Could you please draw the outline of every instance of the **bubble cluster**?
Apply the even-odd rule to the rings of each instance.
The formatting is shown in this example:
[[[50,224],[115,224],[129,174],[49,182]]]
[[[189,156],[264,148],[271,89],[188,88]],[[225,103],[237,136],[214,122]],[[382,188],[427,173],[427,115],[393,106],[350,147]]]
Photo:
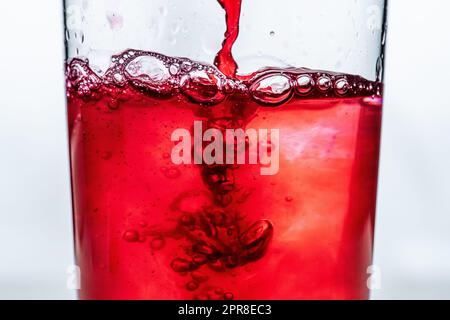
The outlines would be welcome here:
[[[69,65],[66,72],[67,84],[67,89],[68,93],[75,92],[78,96],[83,97],[89,97],[93,91],[99,90],[102,84],[102,79],[93,72],[89,67],[89,62],[86,60],[77,59],[73,59]]]
[[[201,289],[203,284],[207,283],[209,279],[207,272],[215,272],[222,273],[235,268],[244,266],[249,263],[254,262],[262,258],[265,254],[273,236],[273,224],[268,220],[262,219],[244,226],[238,213],[212,206],[203,209],[194,215],[181,214],[176,232],[189,242],[189,246],[185,248],[184,254],[173,259],[170,264],[173,271],[180,274],[190,273],[192,279],[185,284],[185,290],[194,292]],[[234,295],[230,292],[225,292],[221,289],[216,289],[216,294],[227,300],[233,299]]]
[[[279,106],[294,97],[305,99],[381,95],[382,84],[378,82],[372,82],[358,76],[317,71],[301,68],[280,69],[276,68],[267,68],[246,76],[227,77],[214,66],[206,63],[201,63],[185,58],[170,57],[158,53],[138,50],[128,50],[112,57],[110,67],[102,77],[90,69],[88,61],[74,58],[68,65],[66,74],[68,92],[83,97],[89,96],[104,85],[122,87],[128,85],[144,93],[160,98],[166,98],[178,95],[184,96],[189,102],[207,105],[215,105],[225,100],[227,96],[234,94],[241,94],[248,95],[254,101],[263,106]]]

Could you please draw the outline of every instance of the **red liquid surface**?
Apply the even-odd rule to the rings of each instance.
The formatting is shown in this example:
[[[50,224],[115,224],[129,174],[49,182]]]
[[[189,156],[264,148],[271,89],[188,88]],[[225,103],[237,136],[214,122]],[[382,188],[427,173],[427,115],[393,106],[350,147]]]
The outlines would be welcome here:
[[[368,294],[366,270],[371,263],[381,118],[381,84],[368,81],[358,76],[295,68],[261,70],[246,76],[236,76],[237,66],[232,56],[232,46],[238,35],[240,1],[219,0],[226,13],[227,29],[222,49],[217,55],[214,66],[180,58],[168,57],[157,53],[129,50],[113,57],[111,66],[101,78],[93,72],[86,61],[74,59],[67,66],[68,109],[76,249],[76,257],[81,273],[81,299],[366,299]],[[265,149],[278,156],[279,169],[274,175],[261,175],[262,164],[174,164],[171,154],[176,143],[170,139],[176,129],[187,129],[194,138],[194,121],[202,121],[203,132],[213,128],[223,133],[227,129],[279,129],[279,140],[257,141],[258,150]],[[247,141],[242,145],[227,140],[223,146],[230,144],[247,155],[255,141]],[[200,151],[192,146],[192,157]]]

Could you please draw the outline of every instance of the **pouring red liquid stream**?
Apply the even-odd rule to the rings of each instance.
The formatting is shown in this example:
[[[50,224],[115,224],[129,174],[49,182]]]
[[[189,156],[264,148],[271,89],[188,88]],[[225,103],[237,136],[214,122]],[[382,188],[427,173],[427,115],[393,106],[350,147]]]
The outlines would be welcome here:
[[[232,49],[233,45],[237,38],[239,33],[239,23],[241,7],[241,0],[230,1],[228,0],[217,0],[225,11],[226,15],[226,31],[223,44],[221,49],[217,55],[215,60],[215,64],[221,72],[230,77],[236,76],[237,69],[237,65],[232,55]]]
[[[226,11],[227,30],[222,49],[217,55],[214,66],[182,58],[169,57],[158,53],[135,50],[128,50],[112,58],[112,64],[103,76],[98,76],[84,60],[74,59],[68,64],[67,75],[69,124],[77,261],[80,266],[82,285],[79,297],[88,299],[367,299],[366,270],[371,262],[373,223],[375,206],[381,112],[381,84],[368,81],[358,76],[298,68],[281,69],[267,68],[246,76],[236,77],[237,66],[231,52],[239,30],[240,1],[223,0],[219,2]],[[280,133],[279,142],[268,140],[265,147],[280,154],[278,174],[261,176],[261,164],[175,165],[170,157],[174,143],[170,138],[175,129],[186,128],[194,135],[193,121],[202,121],[203,133],[209,129],[252,129],[278,128]],[[145,65],[157,66],[158,73],[146,74]]]

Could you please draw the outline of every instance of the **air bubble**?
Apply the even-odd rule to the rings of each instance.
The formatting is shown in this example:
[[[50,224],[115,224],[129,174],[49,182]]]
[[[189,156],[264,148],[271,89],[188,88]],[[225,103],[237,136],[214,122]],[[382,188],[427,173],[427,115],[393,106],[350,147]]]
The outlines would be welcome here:
[[[275,36],[275,32],[274,31],[270,31],[269,35],[272,37]]]
[[[204,255],[202,255],[198,254],[198,255],[193,256],[192,260],[195,264],[199,265],[203,265],[207,263],[208,262],[208,258]]]
[[[365,90],[365,86],[364,83],[360,82],[359,81],[356,85],[355,83],[356,89],[360,92],[361,92]]]
[[[336,93],[340,95],[344,95],[347,94],[350,88],[350,86],[347,80],[343,78],[338,80],[337,80],[335,84],[335,89]]]
[[[194,264],[187,260],[182,258],[175,258],[171,263],[171,268],[176,272],[181,273],[189,271],[193,271],[196,268]]]
[[[199,284],[198,283],[194,281],[191,281],[187,283],[186,286],[185,286],[188,291],[194,291],[198,289],[199,288]]]
[[[88,62],[78,59],[74,59],[68,67],[67,71],[68,83],[68,88],[73,88],[78,94],[82,96],[86,96],[90,95],[92,90],[96,90],[100,88],[102,81],[88,66]]]
[[[217,192],[222,194],[227,193],[231,191],[235,188],[235,182],[234,175],[232,171],[226,167],[220,166],[221,167],[204,168],[202,175],[203,179],[208,186],[213,189]]]
[[[219,78],[214,74],[209,74],[204,71],[200,71],[196,70],[183,77],[180,82],[180,88],[183,94],[185,95],[193,101],[199,103],[216,104],[222,101],[226,97],[219,89],[221,84]]]
[[[164,64],[164,62],[152,56],[139,56],[133,60],[126,66],[125,70],[130,77],[153,85],[159,85],[164,83],[170,78],[170,74],[168,68]]]
[[[122,83],[124,80],[124,76],[123,78],[122,74],[118,73],[116,73],[113,75],[113,79],[114,79],[116,83]]]
[[[226,270],[224,265],[221,260],[216,260],[218,261],[213,261],[208,264],[208,267],[212,270],[216,272],[224,272]]]
[[[135,230],[132,229],[125,231],[123,235],[123,239],[128,242],[138,242],[140,238],[140,236],[138,232]]]
[[[225,292],[223,296],[224,300],[233,300],[234,298],[234,297],[233,293],[229,292]]]
[[[180,66],[176,63],[175,63],[171,65],[170,64],[169,71],[171,75],[176,75],[178,74],[180,70]]]
[[[192,70],[192,63],[188,61],[183,61],[181,65],[181,70],[185,72],[188,72]]]
[[[194,252],[198,253],[203,254],[211,258],[212,258],[216,257],[220,255],[220,252],[215,248],[205,243],[197,243],[192,248]]]
[[[120,104],[118,100],[113,98],[109,100],[107,104],[109,109],[113,110],[117,110],[119,108]]]
[[[223,86],[224,92],[230,94],[228,93],[232,93],[234,91],[236,86],[233,80],[229,79],[228,79],[224,82]]]
[[[236,82],[236,87],[235,85],[236,90],[243,93],[247,93],[249,89],[247,87],[244,83],[240,82]]]
[[[302,95],[306,95],[310,93],[313,90],[314,86],[314,81],[311,76],[307,75],[300,75],[296,80],[296,84],[295,89],[298,94]]]
[[[254,261],[260,258],[264,255],[267,248],[271,240],[273,233],[273,228],[272,223],[268,220],[261,220],[256,222],[252,225],[244,232],[242,234],[239,239],[240,242],[245,251],[243,257],[248,261]]]
[[[286,76],[281,74],[276,74],[272,75],[266,76],[258,80],[251,86],[250,91],[253,98],[257,101],[264,104],[271,105],[278,105],[284,102],[290,98],[292,92],[290,79]]]
[[[317,81],[317,85],[319,90],[323,92],[324,92],[328,91],[331,87],[332,85],[331,79],[327,76],[321,76]]]

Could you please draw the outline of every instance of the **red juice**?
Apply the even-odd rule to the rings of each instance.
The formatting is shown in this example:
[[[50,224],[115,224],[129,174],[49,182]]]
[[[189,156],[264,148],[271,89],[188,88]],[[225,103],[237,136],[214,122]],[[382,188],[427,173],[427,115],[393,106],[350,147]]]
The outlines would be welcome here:
[[[81,299],[363,299],[368,297],[366,269],[371,263],[381,116],[381,85],[356,76],[304,69],[265,69],[248,76],[231,78],[224,75],[216,67],[186,59],[169,57],[150,52],[130,50],[112,58],[113,64],[103,77],[96,75],[85,61],[74,59],[68,66],[68,110],[77,262],[81,270]],[[187,158],[193,159],[210,144],[203,139],[199,151],[194,147],[195,125],[201,123],[200,136],[213,127],[218,133],[230,129],[278,129],[279,139],[250,140],[247,135],[243,144],[223,138],[224,151],[231,143],[237,156],[244,152],[246,161],[241,164],[223,161],[218,163],[173,163],[174,148],[180,141],[171,139],[175,130],[184,129],[192,138]],[[265,162],[249,163],[250,149],[258,153],[263,149],[277,156],[277,168],[268,174],[262,174]]]
[[[266,68],[245,76],[237,74],[237,65],[232,56],[232,48],[239,31],[240,1],[218,0],[226,14],[227,28],[224,41],[213,65],[153,52],[127,50],[113,57],[110,68],[101,76],[92,71],[87,60],[73,59],[67,66],[68,113],[75,233],[76,257],[81,273],[81,299],[368,299],[367,270],[371,263],[382,104],[381,83],[369,81],[359,76],[299,68]]]

